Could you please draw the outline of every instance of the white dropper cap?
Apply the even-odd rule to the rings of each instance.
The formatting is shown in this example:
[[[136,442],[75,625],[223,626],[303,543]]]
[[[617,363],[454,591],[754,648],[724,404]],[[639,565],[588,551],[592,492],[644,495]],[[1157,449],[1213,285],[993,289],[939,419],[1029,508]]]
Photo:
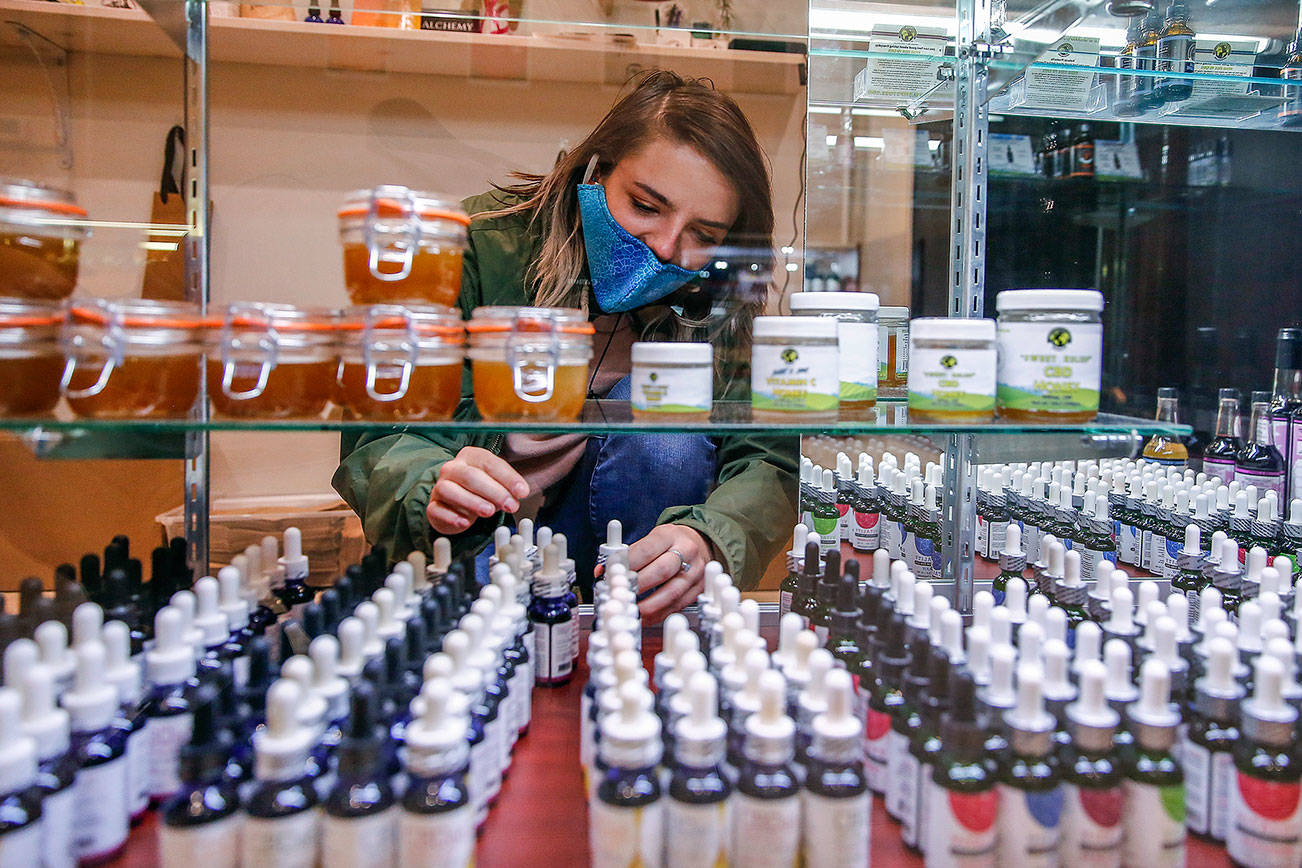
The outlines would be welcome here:
[[[1019,660],[1039,664],[1044,638],[1044,631],[1039,625],[1033,622],[1028,622],[1022,626],[1018,634],[1018,644],[1017,642]]]
[[[987,705],[998,708],[1011,708],[1016,699],[1013,682],[1018,652],[1009,644],[999,644],[991,647],[989,652],[990,670],[989,682],[984,691],[982,698]]]
[[[265,577],[270,577],[276,574],[278,566],[279,542],[274,535],[265,535],[261,543],[261,555],[260,562],[262,573]]]
[[[310,658],[305,655],[293,655],[281,665],[281,678],[295,681],[301,689],[301,696],[297,707],[300,723],[317,731],[322,731],[326,725],[328,709],[326,699],[314,692],[315,669]]]
[[[1001,606],[997,608],[991,613],[989,627],[992,645],[1011,645],[1012,637],[1012,627],[1011,618],[1006,608]]]
[[[1137,614],[1135,621],[1140,625],[1146,625],[1148,621],[1148,604],[1159,600],[1159,589],[1155,581],[1144,581],[1139,584],[1136,604]]]
[[[1296,679],[1297,667],[1296,659],[1293,653],[1292,644],[1286,636],[1271,638],[1265,645],[1263,653],[1278,660],[1283,668],[1284,674],[1282,685],[1282,690],[1285,697],[1296,697],[1302,689],[1298,684]]]
[[[1020,525],[1016,524],[1010,523],[1006,533],[1006,539],[1002,550],[1002,554],[1010,558],[1015,558],[1024,557],[1025,553],[1022,547],[1022,533]]]
[[[420,695],[413,703],[413,707],[419,705],[419,712],[405,730],[405,765],[410,772],[417,775],[434,776],[456,771],[465,767],[469,757],[468,737],[469,721],[464,697],[454,691],[447,677],[436,677],[423,684]]]
[[[808,721],[826,709],[826,680],[836,661],[825,648],[819,648],[810,653],[807,680],[799,694],[798,701],[803,720]]]
[[[1138,692],[1131,680],[1131,649],[1127,643],[1119,639],[1110,639],[1104,644],[1103,658],[1107,673],[1107,679],[1105,685],[1105,694],[1111,703],[1129,703],[1138,696]]]
[[[663,752],[660,736],[661,727],[659,719],[651,712],[652,696],[649,690],[635,682],[626,682],[618,687],[619,711],[608,715],[599,723],[601,738],[598,751],[603,761],[613,768],[646,768],[658,764]]]
[[[760,702],[758,710],[747,718],[745,726],[746,736],[744,750],[746,757],[754,762],[777,765],[788,762],[793,754],[794,724],[785,713],[786,701],[786,684],[781,674],[771,670],[761,674],[759,685]]]
[[[897,611],[904,615],[907,621],[909,617],[914,614],[915,588],[917,580],[913,573],[904,568],[898,575],[896,582],[896,596],[895,607]]]
[[[349,693],[349,682],[338,673],[339,653],[339,641],[333,636],[324,634],[313,639],[309,645],[308,651],[313,667],[313,677],[311,683],[311,691],[326,702],[326,719],[330,721],[340,720],[348,713]]]
[[[1084,621],[1076,627],[1076,640],[1071,670],[1079,679],[1089,661],[1099,661],[1102,638],[1101,628],[1095,623],[1091,621]]]
[[[1050,533],[1044,533],[1040,542],[1037,560],[1035,562],[1036,565],[1047,570],[1050,553],[1052,546],[1058,542],[1057,537]]]
[[[611,519],[607,525],[606,542],[599,547],[600,553],[604,559],[605,563],[620,562],[627,566],[628,546],[622,542],[622,526],[618,519]]]
[[[879,588],[888,588],[890,584],[890,570],[891,564],[889,553],[884,549],[878,549],[873,553],[871,577],[871,586]]]
[[[1026,607],[1027,603],[1027,585],[1023,579],[1015,577],[1008,580],[1006,587],[1006,593],[1004,607],[1008,612],[1011,620],[1014,624],[1021,624],[1025,622],[1027,617]]]
[[[902,577],[909,571],[906,563],[901,560],[893,560],[890,565],[890,595],[895,601],[895,606],[897,610],[906,598],[901,593],[899,583]],[[912,591],[910,587],[907,597],[907,602],[911,606],[912,596]]]
[[[655,655],[653,662],[655,677],[654,681],[658,689],[661,685],[664,675],[673,669],[676,662],[674,647],[678,636],[689,632],[689,624],[685,616],[680,613],[676,612],[666,618],[663,625],[662,644],[662,650]]]
[[[310,573],[308,557],[303,554],[301,531],[296,527],[288,527],[284,532],[284,555],[280,557],[278,563],[284,569],[285,579],[293,581],[300,580],[305,582]]]
[[[963,629],[962,616],[956,611],[947,606],[938,618],[940,636],[939,647],[943,648],[952,664],[959,664],[964,660],[963,641]],[[939,600],[949,603],[945,598],[938,597],[933,600]]]
[[[203,633],[194,623],[194,619],[197,607],[194,593],[188,590],[181,590],[173,594],[169,600],[168,605],[180,613],[182,620],[182,626],[181,633],[185,642],[191,646],[196,656],[202,655],[206,650]]]
[[[694,674],[686,684],[681,694],[685,699],[688,710],[685,716],[678,720],[674,728],[676,758],[694,766],[713,766],[723,759],[726,744],[727,726],[717,713],[718,706],[717,685],[714,678],[707,673],[699,672]]]
[[[797,523],[793,529],[793,539],[792,546],[788,554],[789,559],[799,561],[803,561],[805,554],[805,547],[808,540],[809,529],[804,523]]]
[[[1261,634],[1264,646],[1274,639],[1279,638],[1289,639],[1291,634],[1287,624],[1277,616],[1264,621]],[[1263,605],[1263,613],[1266,609]]]
[[[304,698],[305,691],[294,679],[280,678],[270,686],[266,698],[266,725],[254,732],[252,738],[255,755],[255,776],[260,781],[285,781],[298,779],[305,774],[308,757],[316,737],[314,730],[300,724],[299,708]]]
[[[222,611],[219,605],[219,587],[217,579],[210,577],[202,577],[194,583],[194,592],[196,607],[194,626],[202,633],[204,647],[211,648],[226,642],[230,635],[228,618]]]
[[[384,643],[393,638],[401,638],[405,636],[405,623],[399,619],[396,596],[392,590],[387,587],[382,587],[373,593],[371,599],[377,609],[376,631],[379,642]]]
[[[990,616],[995,606],[994,596],[988,591],[980,590],[973,596],[973,611],[972,626],[978,626],[989,629]]]
[[[853,683],[850,674],[843,670],[834,670],[826,676],[825,709],[812,720],[812,739],[809,751],[811,756],[816,759],[839,760],[848,750],[853,755],[860,753],[863,728],[853,711],[854,700]]]
[[[1184,539],[1184,543],[1181,554],[1191,557],[1196,557],[1200,555],[1201,551],[1201,532],[1199,526],[1195,524],[1188,524],[1185,529]],[[1198,500],[1205,507],[1206,501],[1205,495],[1199,495]]]
[[[1214,637],[1209,642],[1204,676],[1196,681],[1196,688],[1200,692],[1216,698],[1231,699],[1240,697],[1243,691],[1237,682],[1234,673],[1237,659],[1235,648],[1231,642],[1221,637]]]
[[[906,620],[909,626],[922,631],[927,631],[930,626],[931,609],[930,607],[933,591],[931,584],[925,580],[919,580],[914,585],[912,615]]]
[[[116,689],[121,705],[132,707],[139,704],[143,695],[143,689],[141,667],[131,656],[130,630],[123,621],[112,620],[105,624],[102,631],[102,641],[106,654],[105,679]]]
[[[21,687],[22,707],[22,734],[34,740],[38,758],[43,761],[61,756],[68,751],[70,740],[70,717],[66,710],[59,708],[55,702],[55,686],[49,670],[45,666],[38,665],[27,671]],[[0,732],[6,732],[6,738],[17,731],[0,728]],[[0,786],[0,792],[13,792]]]
[[[233,629],[241,629],[247,625],[250,613],[250,607],[248,602],[241,593],[239,570],[231,565],[219,570],[217,578],[219,589],[219,604],[229,623]]]
[[[1154,620],[1151,626],[1151,631],[1153,635],[1153,658],[1162,661],[1172,673],[1184,671],[1187,667],[1186,662],[1180,657],[1176,639],[1176,623],[1168,616],[1164,614]]]
[[[1284,701],[1283,694],[1285,671],[1282,663],[1271,655],[1261,655],[1254,662],[1254,691],[1252,696],[1244,701],[1242,707],[1245,729],[1249,728],[1253,722],[1288,724],[1293,723],[1297,718],[1297,712]]]
[[[186,641],[184,634],[184,618],[180,610],[168,604],[155,615],[155,637],[153,646],[145,652],[146,669],[149,681],[152,685],[179,685],[195,675],[195,666],[194,646]]]
[[[1177,727],[1181,721],[1180,711],[1170,702],[1170,673],[1166,665],[1159,660],[1150,657],[1140,668],[1140,696],[1139,701],[1128,706],[1127,713],[1131,720],[1146,726],[1168,728]],[[1142,742],[1142,730],[1135,737]]]
[[[36,780],[38,764],[36,743],[32,738],[20,734],[21,718],[21,701],[18,691],[5,688],[0,690],[0,731],[7,735],[0,743],[0,791],[7,795],[28,790]]]
[[[1277,598],[1283,587],[1283,578],[1279,570],[1273,566],[1266,566],[1261,569],[1258,577],[1259,585],[1259,597],[1265,594],[1270,593],[1275,594]]]
[[[1054,606],[1047,611],[1044,618],[1045,641],[1053,639],[1066,643],[1068,635],[1068,621],[1066,612],[1061,608]]]
[[[1038,663],[1022,662],[1017,667],[1016,703],[1013,709],[1005,713],[1004,720],[1013,729],[1025,732],[1040,733],[1052,730],[1054,723],[1053,717],[1044,709],[1043,682],[1043,673]]]
[[[62,695],[61,702],[70,715],[70,729],[77,734],[101,731],[110,726],[118,710],[118,692],[104,679],[105,661],[105,649],[101,643],[89,643],[76,649],[76,673],[73,686]]]
[[[990,681],[990,636],[987,628],[974,625],[966,630],[966,643],[967,647],[966,662],[967,668],[977,686],[983,686]]]
[[[721,618],[720,622],[722,637],[721,641],[710,650],[710,663],[713,670],[718,671],[736,659],[736,649],[739,634],[745,631],[745,624],[740,612],[730,612]]]
[[[1064,552],[1063,577],[1063,586],[1067,588],[1076,588],[1083,587],[1083,582],[1081,576],[1081,557],[1078,551],[1073,550]]]
[[[368,660],[377,658],[383,655],[385,642],[380,638],[378,630],[380,618],[380,610],[374,602],[367,600],[360,603],[355,607],[353,615],[363,626],[363,635],[362,654]]]
[[[1185,595],[1178,593],[1172,593],[1167,596],[1166,607],[1166,613],[1176,626],[1176,642],[1188,642],[1191,637],[1188,627],[1188,600]]]
[[[339,644],[339,658],[336,669],[338,674],[352,681],[360,677],[367,659],[364,652],[366,627],[358,617],[349,616],[341,621],[337,633]]]
[[[1198,631],[1206,635],[1217,620],[1217,616],[1210,614],[1214,611],[1219,611],[1223,618],[1225,614],[1222,607],[1223,597],[1219,590],[1209,585],[1199,592],[1199,619],[1197,625]]]
[[[793,697],[798,694],[809,681],[810,677],[809,663],[813,652],[818,649],[818,642],[812,631],[805,630],[797,639],[794,657],[789,666],[781,671],[793,693]]]
[[[1218,566],[1221,571],[1232,574],[1241,573],[1242,567],[1239,561],[1239,547],[1237,541],[1227,537],[1223,542],[1220,549],[1221,553]]]
[[[49,620],[38,625],[33,634],[40,656],[40,663],[47,668],[57,684],[66,685],[72,677],[76,664],[73,655],[69,653],[67,629],[61,621]]]
[[[92,602],[86,602],[77,606],[73,612],[72,625],[72,644],[74,648],[88,642],[101,642],[101,633],[103,625],[103,612],[100,606]]]
[[[384,587],[391,591],[394,597],[394,616],[400,621],[407,621],[416,615],[415,606],[419,605],[419,599],[412,593],[412,581],[410,573],[410,566],[404,561],[395,565],[394,570],[386,579]]]
[[[1029,599],[1027,605],[1027,617],[1028,623],[1033,623],[1039,625],[1043,631],[1045,624],[1045,616],[1052,605],[1046,595],[1038,594]]]
[[[1116,727],[1120,721],[1120,715],[1107,704],[1104,687],[1107,676],[1106,668],[1099,660],[1086,660],[1079,673],[1079,699],[1066,709],[1066,715],[1070,721],[1081,726],[1105,729]]]
[[[1049,547],[1047,566],[1046,573],[1054,578],[1062,578],[1065,574],[1065,557],[1067,549],[1063,543],[1055,540]]]
[[[742,600],[738,608],[745,629],[757,635],[760,629],[760,609],[758,601],[748,598]]]
[[[780,669],[785,669],[794,659],[796,641],[805,630],[803,618],[794,612],[789,612],[783,615],[779,623],[779,636],[777,649],[773,655],[773,663]]]
[[[1123,635],[1135,632],[1132,616],[1133,600],[1133,595],[1128,588],[1114,588],[1111,595],[1111,609],[1109,619],[1104,628],[1110,632]]]

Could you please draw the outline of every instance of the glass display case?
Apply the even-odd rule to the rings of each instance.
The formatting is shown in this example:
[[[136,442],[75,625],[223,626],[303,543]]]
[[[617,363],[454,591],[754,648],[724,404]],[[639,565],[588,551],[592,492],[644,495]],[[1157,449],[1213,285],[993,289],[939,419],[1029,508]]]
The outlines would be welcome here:
[[[7,151],[4,174],[68,193],[26,220],[72,250],[76,296],[189,303],[183,319],[205,329],[210,365],[230,304],[261,302],[337,308],[347,305],[339,220],[352,192],[391,183],[457,200],[512,182],[509,172],[544,173],[596,124],[633,75],[655,67],[706,78],[740,105],[767,157],[772,180],[773,250],[720,251],[713,280],[759,299],[767,313],[787,314],[790,294],[809,289],[871,292],[914,316],[993,317],[995,293],[1014,288],[1094,288],[1105,293],[1102,414],[1089,423],[918,422],[898,396],[836,421],[755,422],[746,401],[719,400],[708,422],[656,423],[633,418],[628,402],[590,399],[574,422],[484,423],[471,414],[406,427],[454,432],[602,433],[677,430],[716,435],[803,436],[925,436],[944,456],[944,577],[957,580],[959,607],[971,597],[977,463],[1136,454],[1149,435],[1211,431],[1217,387],[1268,388],[1276,329],[1299,318],[1299,176],[1301,97],[1296,3],[1183,5],[968,2],[901,6],[838,0],[803,3],[518,0],[508,3],[256,3],[123,0],[122,6],[3,0],[2,56],[16,86],[0,97],[0,143]],[[268,485],[241,468],[247,454],[295,455],[318,471],[335,459],[339,432],[368,427],[332,410],[300,419],[236,418],[211,412],[212,374],[190,408],[164,418],[86,419],[62,400],[52,411],[10,413],[0,424],[41,457],[185,457],[186,522],[194,562],[203,573],[209,493]],[[1182,389],[1183,425],[1150,418],[1159,386]],[[320,490],[321,476],[297,480],[292,467],[280,483]],[[744,341],[729,349],[744,371],[751,349]]]

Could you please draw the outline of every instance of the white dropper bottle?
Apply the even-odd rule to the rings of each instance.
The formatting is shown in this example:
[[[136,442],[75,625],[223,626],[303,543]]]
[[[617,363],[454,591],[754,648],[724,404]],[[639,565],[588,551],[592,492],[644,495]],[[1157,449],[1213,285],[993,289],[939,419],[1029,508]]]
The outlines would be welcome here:
[[[48,669],[38,665],[27,671],[21,688],[22,706],[21,735],[33,740],[41,774],[34,781],[40,796],[40,845],[39,864],[46,866],[74,866],[76,862],[74,826],[77,822],[75,780],[78,762],[70,747],[70,718],[68,712],[56,705],[53,680]],[[6,733],[6,738],[20,741],[18,729],[10,729],[6,723],[0,731]],[[4,854],[8,856],[14,830],[10,829],[4,835]],[[8,794],[13,791],[4,783],[0,783],[0,793]],[[5,761],[0,759],[0,779],[4,778]],[[8,749],[0,748],[0,758]]]
[[[146,713],[145,741],[149,746],[149,785],[151,800],[157,802],[167,799],[180,788],[178,762],[179,748],[189,740],[191,727],[191,710],[188,686],[196,671],[194,648],[184,635],[184,618],[180,610],[168,604],[155,615],[155,637],[153,646],[145,652],[146,673],[149,685]]]
[[[149,808],[150,796],[150,746],[146,734],[148,718],[144,704],[144,689],[141,665],[131,657],[131,645],[130,630],[123,621],[113,620],[102,625],[101,636],[106,655],[104,678],[117,690],[121,713],[120,719],[127,733],[128,797],[132,822],[139,822]]]
[[[467,865],[474,859],[476,814],[469,798],[468,775],[468,753],[469,718],[464,698],[454,690],[446,679],[440,678],[425,683],[420,696],[421,712],[406,729],[404,763],[408,776],[407,791],[428,792],[429,798],[405,798],[398,830],[398,864],[417,865],[430,859],[430,841],[438,841],[440,859],[451,865]],[[438,805],[438,810],[423,809],[422,805]]]
[[[70,727],[80,766],[75,786],[76,814],[80,818],[75,838],[78,862],[108,860],[118,854],[126,844],[129,826],[130,804],[125,736],[113,727],[118,710],[118,695],[104,678],[105,650],[101,643],[87,643],[76,650],[76,672],[73,685],[60,698],[70,717]],[[175,765],[167,770],[175,776]]]
[[[317,857],[320,823],[317,792],[309,776],[309,757],[317,736],[301,722],[298,707],[304,696],[303,688],[294,680],[282,678],[272,684],[266,696],[267,723],[253,734],[255,788],[245,805],[247,814],[241,833],[241,863],[247,865],[286,864],[295,858],[301,864],[314,864]]]
[[[21,703],[17,689],[0,689],[0,730],[6,737],[0,744],[0,796],[12,804],[7,808],[6,827],[3,839],[3,853],[6,865],[21,866],[34,866],[42,864],[44,852],[42,811],[31,804],[31,800],[19,797],[31,790],[37,778],[38,767],[37,748],[33,739],[21,732]]]

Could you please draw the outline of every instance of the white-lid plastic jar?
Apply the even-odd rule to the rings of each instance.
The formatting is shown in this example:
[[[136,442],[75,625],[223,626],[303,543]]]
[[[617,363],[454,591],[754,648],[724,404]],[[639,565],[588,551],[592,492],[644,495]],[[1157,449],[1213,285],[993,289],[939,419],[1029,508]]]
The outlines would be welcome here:
[[[879,357],[878,394],[880,398],[902,398],[906,396],[909,360],[909,308],[904,306],[881,306],[878,311],[878,351]]]
[[[666,342],[637,342],[632,345],[631,404],[634,417],[648,419],[670,421],[708,420],[712,405],[714,352],[710,343]]]
[[[802,292],[791,295],[790,308],[794,316],[818,316],[836,319],[838,323],[840,399],[840,409],[866,409],[876,404],[878,389],[878,333],[877,320],[880,303],[877,294],[854,292]]]
[[[834,418],[838,410],[840,389],[837,330],[838,322],[828,317],[755,317],[751,372],[752,412],[754,418],[781,421],[791,419],[795,413],[802,419]]]
[[[1093,290],[1043,289],[1002,291],[995,297],[998,316],[998,415],[1019,421],[1084,422],[1094,419],[1098,412],[1101,378],[1103,293]]]
[[[919,318],[910,322],[910,374],[908,388],[909,417],[913,421],[976,423],[994,420],[996,385],[996,326],[993,319]]]

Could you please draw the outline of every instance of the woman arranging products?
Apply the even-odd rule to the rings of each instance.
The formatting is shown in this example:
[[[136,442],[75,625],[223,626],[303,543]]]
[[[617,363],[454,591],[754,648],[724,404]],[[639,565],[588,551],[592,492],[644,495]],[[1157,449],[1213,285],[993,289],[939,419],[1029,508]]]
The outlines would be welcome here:
[[[762,295],[715,294],[700,283],[699,272],[724,248],[744,245],[771,250],[773,219],[767,164],[749,123],[734,102],[705,83],[660,70],[643,76],[587,137],[544,175],[515,174],[519,183],[467,199],[464,207],[472,216],[458,303],[464,315],[486,305],[579,309],[595,329],[586,397],[628,399],[631,346],[635,341],[708,341],[715,347],[715,396],[745,398],[745,371],[729,361],[749,357],[750,324],[765,302]],[[795,515],[797,447],[795,440],[748,435],[711,438],[701,434],[555,435],[375,431],[344,437],[343,458],[333,485],[362,518],[368,540],[386,545],[391,558],[430,548],[434,536],[449,535],[458,554],[482,551],[496,526],[529,515],[565,534],[581,580],[590,580],[609,518],[624,524],[631,568],[638,571],[643,616],[656,619],[691,602],[702,587],[705,562],[717,558],[742,586],[753,586],[788,534]],[[467,368],[456,419],[478,418]]]

